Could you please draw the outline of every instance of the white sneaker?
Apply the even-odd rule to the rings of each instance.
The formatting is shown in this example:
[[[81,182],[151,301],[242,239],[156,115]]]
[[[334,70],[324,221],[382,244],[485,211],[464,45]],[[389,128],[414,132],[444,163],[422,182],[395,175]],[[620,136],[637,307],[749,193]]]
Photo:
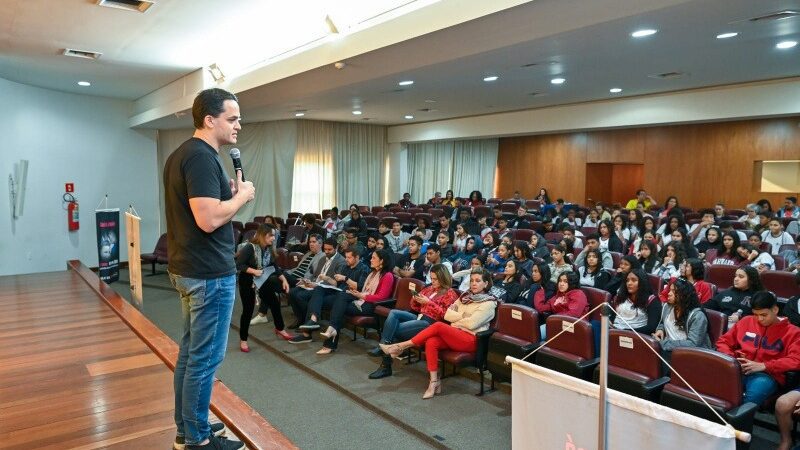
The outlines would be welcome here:
[[[262,323],[266,323],[270,322],[268,316],[259,314],[252,318],[250,322],[250,325],[260,324]]]

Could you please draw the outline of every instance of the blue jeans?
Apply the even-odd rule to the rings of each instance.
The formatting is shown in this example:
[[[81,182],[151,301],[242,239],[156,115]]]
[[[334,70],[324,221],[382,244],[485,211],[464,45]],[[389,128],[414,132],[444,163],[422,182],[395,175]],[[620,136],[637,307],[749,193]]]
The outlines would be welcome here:
[[[387,344],[407,340],[411,338],[421,331],[430,326],[430,322],[423,320],[417,320],[417,314],[408,311],[393,309],[389,314],[384,324],[381,336],[381,342]]]
[[[210,431],[208,420],[209,407],[215,372],[224,359],[235,296],[236,275],[206,280],[183,277],[170,273],[170,281],[181,297],[183,329],[174,375],[175,407],[175,420],[178,436],[185,436],[186,444],[197,445],[209,437]]]
[[[764,372],[758,372],[750,375],[745,375],[743,379],[744,387],[744,402],[751,402],[760,405],[768,398],[778,391],[779,385],[771,376]]]

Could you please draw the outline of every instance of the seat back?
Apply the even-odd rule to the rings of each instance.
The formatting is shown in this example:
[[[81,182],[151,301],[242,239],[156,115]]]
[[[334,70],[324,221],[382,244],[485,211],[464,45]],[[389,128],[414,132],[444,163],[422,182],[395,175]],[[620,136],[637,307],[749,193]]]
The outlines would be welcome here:
[[[255,236],[256,234],[256,230],[251,229],[245,231],[242,236],[242,242],[252,240]]]
[[[433,220],[436,220],[440,217],[444,215],[444,210],[440,208],[431,208],[426,212],[430,213]]]
[[[604,290],[591,287],[580,287],[586,296],[589,303],[589,309],[591,310],[601,303],[611,301],[611,294]],[[601,309],[598,309],[589,316],[589,320],[601,320]]]
[[[524,305],[508,304],[501,304],[496,308],[495,318],[496,322],[495,324],[496,334],[500,334],[512,337],[530,343],[538,343],[541,339],[538,313],[533,309]]]
[[[705,262],[709,264],[716,258],[717,254],[717,249],[713,248],[709,248],[706,252],[704,258]]]
[[[166,257],[168,253],[167,242],[168,242],[166,232],[159,237],[153,252],[155,254],[153,255]]]
[[[657,356],[661,349],[659,342],[649,336],[641,334],[631,330],[619,330],[611,329],[609,333],[608,362],[609,366],[613,366],[651,380],[661,377],[663,372],[661,360]],[[656,351],[655,354],[647,345]]]
[[[373,229],[377,229],[380,222],[379,218],[375,216],[363,216],[363,218],[368,228]]]
[[[779,298],[788,299],[788,298],[798,294],[798,288],[797,283],[795,280],[795,274],[783,271],[773,271],[769,270],[761,273],[761,280],[764,288],[772,292]]]
[[[303,257],[303,252],[288,252],[287,256],[285,264],[286,264],[286,269],[293,269],[298,266]]]
[[[610,251],[609,252],[612,257],[613,264],[612,268],[617,269],[624,255],[622,253]]]
[[[299,242],[302,241],[303,236],[305,229],[305,227],[301,225],[290,225],[287,230],[286,242],[287,244],[291,243],[295,241]]]
[[[648,278],[651,288],[652,292],[657,295],[660,293],[663,287],[662,282],[664,281],[659,277],[657,276],[652,274],[648,274]]]
[[[583,360],[588,360],[595,357],[592,325],[587,321],[564,315],[552,315],[546,319],[546,334],[549,339],[553,337],[564,329],[568,329],[565,333],[561,334],[558,338],[547,344],[547,348],[558,351],[576,361]]]
[[[559,232],[548,232],[544,234],[544,239],[548,242],[553,242],[560,243],[563,238],[563,234]]]
[[[394,293],[393,297],[396,301],[394,309],[409,310],[411,299],[413,296],[409,288],[410,284],[416,286],[416,292],[421,291],[424,287],[424,283],[421,281],[414,278],[401,278],[395,281]]]
[[[420,219],[424,219],[428,225],[429,228],[431,226],[433,222],[433,218],[431,214],[426,212],[419,212],[414,215],[413,219],[415,224]]]
[[[720,290],[725,290],[732,286],[733,280],[737,267],[735,266],[713,264],[708,267],[705,276],[705,281],[715,284]]]
[[[587,236],[590,234],[592,234],[597,233],[597,229],[598,228],[594,227],[585,226],[581,228],[581,232],[585,235]]]
[[[515,240],[525,241],[525,243],[529,243],[534,231],[530,229],[516,229],[513,232],[514,241]]]
[[[491,218],[493,214],[492,211],[491,207],[486,205],[482,205],[474,207],[474,215],[475,217],[482,216],[489,218]]]
[[[728,410],[740,405],[743,398],[743,386],[739,362],[733,357],[707,349],[688,347],[681,347],[673,350],[670,363],[676,372],[680,373],[687,382],[713,406]],[[682,395],[697,400],[681,379],[672,372],[669,384],[665,387],[665,391],[669,391],[674,395]]]
[[[785,270],[786,266],[786,262],[785,258],[779,255],[772,255],[773,259],[774,259],[775,269],[777,271],[781,271]]]
[[[728,324],[728,316],[724,313],[708,309],[704,309],[708,322],[708,333],[712,344],[716,347],[716,343],[720,336],[727,332]]]
[[[408,212],[399,211],[395,213],[396,218],[400,221],[400,223],[404,225],[408,225],[412,224],[412,214]]]
[[[286,248],[278,248],[276,252],[277,254],[276,262],[277,266],[283,269],[288,269],[288,252]]]
[[[517,210],[519,206],[518,203],[505,201],[499,205],[501,206],[501,211],[504,213],[516,213]]]

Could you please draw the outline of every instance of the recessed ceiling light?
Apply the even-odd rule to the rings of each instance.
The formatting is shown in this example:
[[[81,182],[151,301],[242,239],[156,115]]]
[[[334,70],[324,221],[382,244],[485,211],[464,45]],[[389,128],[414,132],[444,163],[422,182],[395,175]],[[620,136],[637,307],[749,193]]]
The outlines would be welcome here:
[[[562,84],[566,81],[565,78],[560,78],[560,77],[558,78],[553,78],[551,81],[552,84],[558,85]]]
[[[352,113],[354,115],[361,115],[362,113],[362,111],[358,110],[353,110]]]
[[[293,115],[295,115],[295,117],[303,117],[305,114],[305,112],[297,112]]]
[[[640,29],[642,30],[638,30],[631,33],[631,36],[635,38],[639,38],[649,36],[654,34],[657,33],[657,29]]]
[[[484,78],[483,77],[483,81],[487,82],[491,82],[495,81],[500,78],[497,76],[488,76]]]
[[[397,83],[401,86],[408,86],[414,84],[414,81],[412,80],[407,80]]]
[[[622,89],[620,88],[612,88],[608,91],[611,93],[618,93],[622,92]]]
[[[414,116],[412,115],[405,115],[404,118],[408,120],[410,120],[414,118]]]
[[[794,47],[797,45],[797,41],[794,41],[788,40],[786,41],[782,41],[777,44],[776,43],[776,48],[781,49],[789,49]]]
[[[718,39],[725,39],[734,37],[738,36],[739,33],[737,32],[730,32],[726,33],[719,34],[715,37]]]
[[[87,81],[79,81],[77,84],[81,86],[91,86],[91,83]]]

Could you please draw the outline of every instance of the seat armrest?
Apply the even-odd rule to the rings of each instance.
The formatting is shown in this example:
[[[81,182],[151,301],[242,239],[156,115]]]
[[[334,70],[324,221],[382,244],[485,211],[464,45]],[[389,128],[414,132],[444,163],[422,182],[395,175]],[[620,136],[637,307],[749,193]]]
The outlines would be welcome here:
[[[582,369],[585,368],[589,368],[594,366],[599,365],[600,359],[599,357],[595,358],[594,358],[577,363],[577,366]]]
[[[374,302],[375,307],[376,306],[383,306],[388,308],[392,308],[394,307],[396,303],[396,299],[389,299],[385,300]]]
[[[477,345],[475,362],[476,366],[479,370],[485,369],[488,352],[489,343],[489,339],[496,330],[492,328],[481,332],[476,333]]]
[[[649,391],[657,389],[662,389],[670,381],[670,377],[661,377],[644,384],[644,388]]]
[[[800,371],[788,371],[784,373],[785,377],[785,384],[783,388],[786,391],[792,390],[800,386]]]

